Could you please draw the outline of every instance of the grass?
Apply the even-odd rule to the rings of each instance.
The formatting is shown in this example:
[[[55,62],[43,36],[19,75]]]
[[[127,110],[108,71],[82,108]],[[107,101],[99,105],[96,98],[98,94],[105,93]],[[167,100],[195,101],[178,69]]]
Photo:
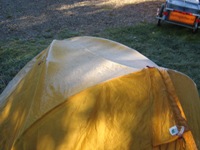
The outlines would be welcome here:
[[[98,36],[110,39],[121,43],[133,48],[137,50],[141,53],[146,56],[160,66],[180,71],[186,74],[192,78],[196,83],[200,93],[200,69],[199,71],[200,63],[200,43],[199,45],[200,37],[199,33],[195,34],[194,35],[190,29],[180,27],[167,24],[162,25],[162,27],[158,27],[153,24],[144,23],[135,26],[129,27],[125,27],[112,29],[108,29],[100,33],[93,35],[94,36]],[[84,35],[84,33],[79,33],[66,30],[61,30],[57,35],[51,34],[50,30],[47,34],[41,36],[34,39],[19,39],[15,37],[9,40],[0,42],[0,66],[1,64],[0,73],[0,94],[8,83],[17,73],[23,66],[35,56],[49,45],[53,39],[63,39],[71,37],[80,35]]]

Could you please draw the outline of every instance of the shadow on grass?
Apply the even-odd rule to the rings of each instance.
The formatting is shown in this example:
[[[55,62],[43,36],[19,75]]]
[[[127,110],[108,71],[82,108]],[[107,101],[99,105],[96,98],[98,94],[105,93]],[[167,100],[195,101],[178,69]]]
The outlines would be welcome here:
[[[42,36],[45,38],[58,38],[56,35],[62,31],[62,30],[66,30],[76,32],[80,32],[89,35],[93,33],[101,32],[104,29],[110,27],[129,26],[141,22],[151,22],[155,17],[157,9],[161,5],[162,1],[134,1],[130,4],[126,4],[119,6],[115,6],[115,4],[105,2],[101,0],[93,0],[89,1],[85,0],[76,0],[42,1],[19,0],[13,1],[9,0],[9,1],[2,2],[2,9],[0,9],[0,33],[1,31],[0,38],[3,39],[7,39],[11,37],[16,36],[19,38],[37,38],[38,36]]]

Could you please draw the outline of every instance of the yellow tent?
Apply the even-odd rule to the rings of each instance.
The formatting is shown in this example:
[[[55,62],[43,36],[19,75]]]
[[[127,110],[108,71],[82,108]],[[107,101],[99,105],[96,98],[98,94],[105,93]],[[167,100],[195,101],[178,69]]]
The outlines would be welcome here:
[[[136,51],[121,44],[105,39],[85,36],[72,38],[62,41],[54,40],[49,47],[38,55],[23,68],[9,84],[0,96],[0,149],[3,150],[126,150],[130,149],[137,150],[193,150],[200,149],[200,102],[198,93],[195,84],[190,78],[183,74],[169,69],[161,68],[147,58]]]

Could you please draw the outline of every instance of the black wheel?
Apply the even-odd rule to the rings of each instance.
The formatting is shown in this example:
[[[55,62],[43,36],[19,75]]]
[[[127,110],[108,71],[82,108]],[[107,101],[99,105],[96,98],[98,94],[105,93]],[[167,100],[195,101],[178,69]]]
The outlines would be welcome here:
[[[199,23],[197,22],[196,21],[194,28],[193,29],[193,33],[197,33],[198,31],[198,27]]]
[[[158,19],[157,26],[160,26],[161,24],[161,19]]]
[[[158,17],[162,17],[163,16],[163,12],[164,10],[165,4],[163,4],[162,3],[161,8],[159,12]],[[161,24],[161,19],[158,19],[157,26],[160,26]]]

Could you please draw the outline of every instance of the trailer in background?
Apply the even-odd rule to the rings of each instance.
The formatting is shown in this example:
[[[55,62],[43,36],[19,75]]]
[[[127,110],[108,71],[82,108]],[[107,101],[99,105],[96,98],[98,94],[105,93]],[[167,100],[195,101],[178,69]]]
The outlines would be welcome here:
[[[166,2],[160,6],[162,7],[157,10],[157,17],[156,17],[158,20],[157,24],[159,27],[162,21],[173,24],[183,26],[189,28],[190,28],[194,31],[192,32],[197,32],[199,27],[200,19],[200,4],[199,0],[166,0]]]

